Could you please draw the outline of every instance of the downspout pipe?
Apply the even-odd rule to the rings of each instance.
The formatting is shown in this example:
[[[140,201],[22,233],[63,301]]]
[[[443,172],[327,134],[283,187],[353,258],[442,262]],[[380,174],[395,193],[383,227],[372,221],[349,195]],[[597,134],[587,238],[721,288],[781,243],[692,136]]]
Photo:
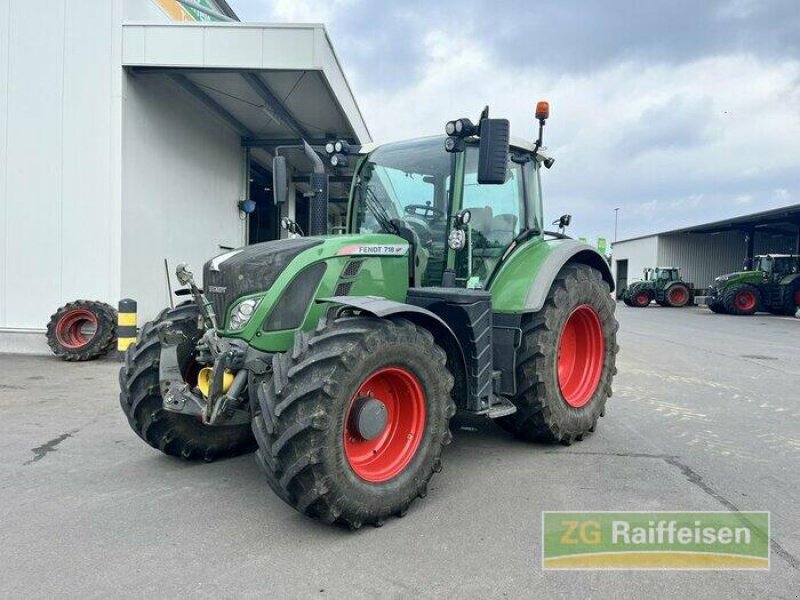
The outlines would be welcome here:
[[[309,236],[318,236],[327,234],[328,224],[328,178],[324,164],[320,158],[310,145],[303,139],[303,145],[304,151],[307,157],[313,164],[313,171],[310,179],[311,189],[311,193],[309,211]]]

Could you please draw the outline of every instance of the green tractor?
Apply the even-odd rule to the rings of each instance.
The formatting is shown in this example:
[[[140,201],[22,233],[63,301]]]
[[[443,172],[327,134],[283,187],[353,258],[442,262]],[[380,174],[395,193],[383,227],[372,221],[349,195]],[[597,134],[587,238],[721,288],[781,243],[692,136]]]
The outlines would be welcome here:
[[[626,305],[634,307],[647,307],[654,300],[660,305],[666,307],[682,307],[693,304],[694,287],[692,283],[684,282],[677,267],[657,267],[655,268],[645,268],[643,280],[634,282],[623,292],[622,299]]]
[[[738,315],[751,315],[758,311],[762,311],[784,315],[794,315],[800,305],[800,255],[778,254],[757,255],[753,260],[751,269],[723,275],[716,278],[707,296],[699,296],[697,300],[698,304],[704,304],[715,313]]]
[[[299,227],[292,221],[283,222],[294,238],[248,246],[215,257],[204,265],[202,289],[184,264],[176,272],[191,299],[144,325],[120,372],[120,403],[131,427],[144,441],[168,455],[209,461],[257,449],[256,458],[275,494],[306,516],[355,528],[405,514],[415,497],[425,497],[431,475],[441,470],[443,449],[453,439],[448,424],[456,412],[487,417],[523,440],[570,444],[593,432],[612,392],[617,348],[613,276],[603,256],[590,246],[544,230],[540,172],[554,160],[541,151],[541,132],[549,112],[545,103],[536,107],[540,135],[535,143],[509,137],[509,121],[489,118],[487,107],[476,125],[464,118],[446,123],[447,136],[357,147],[339,141],[326,149],[337,171],[349,162],[353,175],[345,234],[328,236],[325,153],[302,146],[313,166],[309,237],[298,237]],[[273,161],[275,195],[285,195],[286,162]]]

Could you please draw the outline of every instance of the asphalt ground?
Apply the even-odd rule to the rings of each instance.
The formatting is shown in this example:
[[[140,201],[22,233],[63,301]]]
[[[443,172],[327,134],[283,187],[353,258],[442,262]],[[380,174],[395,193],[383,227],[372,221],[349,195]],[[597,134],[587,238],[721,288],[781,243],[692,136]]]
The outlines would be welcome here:
[[[488,421],[461,419],[454,423],[455,440],[445,453],[443,472],[433,478],[427,498],[414,504],[406,517],[354,532],[320,525],[294,512],[269,490],[251,455],[210,464],[191,464],[164,456],[144,444],[130,431],[117,402],[117,364],[113,361],[73,364],[46,357],[0,355],[0,596],[26,598],[77,597],[324,597],[637,598],[798,598],[800,583],[800,320],[770,316],[738,317],[714,315],[703,309],[630,308],[618,305],[620,354],[614,395],[595,434],[570,447],[535,445],[516,441]],[[726,571],[720,572],[554,572],[541,570],[541,511],[547,510],[771,510],[771,568],[769,572]]]

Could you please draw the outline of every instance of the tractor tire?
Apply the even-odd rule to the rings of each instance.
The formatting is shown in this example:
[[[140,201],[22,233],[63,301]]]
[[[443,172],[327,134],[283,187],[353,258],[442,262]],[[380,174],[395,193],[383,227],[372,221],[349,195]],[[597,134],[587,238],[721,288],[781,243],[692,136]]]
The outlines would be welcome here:
[[[388,516],[403,516],[416,497],[425,497],[431,475],[441,470],[441,453],[452,438],[448,424],[456,409],[450,394],[454,378],[446,368],[446,357],[429,332],[404,319],[381,319],[369,316],[351,316],[321,321],[315,332],[297,334],[293,350],[276,355],[251,395],[254,417],[252,425],[258,447],[255,458],[266,474],[267,482],[281,499],[303,514],[330,524],[337,523],[355,529],[366,523],[380,526]]]
[[[761,303],[761,296],[759,290],[754,286],[747,284],[734,285],[726,291],[722,299],[723,305],[728,314],[739,315],[752,315],[758,310]]]
[[[800,278],[796,279],[788,285],[788,289],[785,293],[785,298],[784,305],[776,312],[779,314],[789,316],[794,316],[800,307]]]
[[[687,305],[691,298],[691,294],[687,286],[679,283],[675,283],[666,290],[665,295],[665,299],[666,301],[665,306],[674,307],[683,307]]]
[[[641,290],[633,293],[631,300],[631,306],[639,308],[644,308],[648,307],[653,299],[653,296],[651,292],[647,290]]]
[[[622,299],[623,299],[624,304],[630,307],[634,306],[633,305],[633,303],[631,299],[628,295],[624,295]]]
[[[101,302],[85,300],[77,300],[61,307],[51,316],[46,333],[47,343],[55,355],[67,361],[86,361],[95,359],[108,353],[115,345],[117,312],[112,306]]]
[[[594,431],[598,418],[604,414],[606,401],[612,394],[612,381],[616,371],[616,355],[619,349],[616,340],[618,324],[614,314],[615,305],[609,297],[609,287],[598,270],[581,264],[569,264],[562,268],[551,288],[543,309],[523,320],[523,336],[517,359],[518,394],[513,400],[518,412],[496,421],[499,425],[522,439],[539,442],[558,442],[568,445]]]
[[[216,459],[234,456],[253,451],[255,444],[249,425],[219,426],[207,426],[195,417],[164,410],[159,385],[159,367],[161,346],[156,325],[168,320],[173,322],[174,327],[181,330],[187,338],[178,348],[179,361],[187,382],[192,383],[192,378],[196,378],[200,366],[194,360],[194,348],[201,335],[198,325],[199,308],[192,302],[187,302],[173,309],[165,309],[152,321],[145,324],[140,333],[136,342],[128,348],[119,376],[120,390],[120,404],[131,427],[137,435],[151,446],[168,455],[180,457],[189,460],[202,460],[210,462]]]
[[[713,312],[717,314],[728,314],[724,306],[721,302],[712,302],[706,306]]]

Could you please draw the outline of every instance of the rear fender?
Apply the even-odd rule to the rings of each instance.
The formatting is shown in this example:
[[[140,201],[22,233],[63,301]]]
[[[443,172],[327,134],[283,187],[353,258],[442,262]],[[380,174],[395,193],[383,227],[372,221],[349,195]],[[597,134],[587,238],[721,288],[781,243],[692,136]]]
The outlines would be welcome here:
[[[561,269],[568,263],[585,264],[598,270],[613,292],[615,288],[614,279],[606,258],[590,245],[572,239],[544,240],[536,239],[514,250],[489,286],[492,297],[493,310],[497,312],[516,313],[538,312],[543,306],[553,282]]]

